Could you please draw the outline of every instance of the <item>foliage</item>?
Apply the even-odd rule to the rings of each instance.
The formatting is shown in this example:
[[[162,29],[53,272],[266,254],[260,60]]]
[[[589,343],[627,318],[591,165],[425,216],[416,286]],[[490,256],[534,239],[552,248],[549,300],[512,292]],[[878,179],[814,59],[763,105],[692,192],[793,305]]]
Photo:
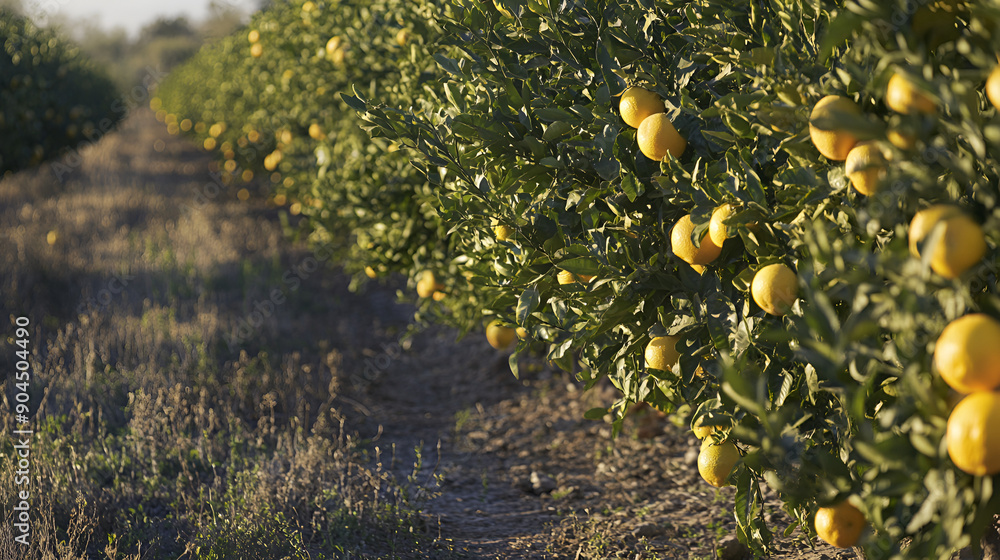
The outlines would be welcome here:
[[[253,58],[245,34],[211,47],[162,87],[161,96],[171,112],[206,123],[225,122],[232,170],[259,170],[282,154],[272,178],[277,194],[297,201],[319,243],[346,231],[358,241],[344,260],[353,271],[404,272],[412,282],[426,269],[445,285],[443,302],[422,304],[440,319],[468,331],[492,315],[529,332],[510,362],[516,374],[517,353],[544,347],[548,358],[590,385],[608,376],[623,396],[610,407],[587,414],[621,419],[634,401],[708,417],[743,448],[745,459],[734,474],[740,538],[762,554],[769,550],[773,532],[763,521],[761,483],[779,491],[797,525],[810,535],[812,513],[853,495],[874,530],[863,542],[869,558],[944,558],[981,537],[997,508],[991,478],[971,477],[954,468],[941,441],[949,409],[947,387],[931,372],[932,343],[947,322],[969,311],[1000,312],[994,263],[998,234],[997,114],[980,90],[995,61],[997,8],[953,2],[773,1],[590,0],[395,4],[387,0],[373,5],[282,2],[253,20],[264,54]],[[942,278],[907,250],[906,226],[917,210],[936,202],[956,202],[983,222],[990,248],[982,265],[957,279]],[[890,163],[878,193],[865,198],[850,188],[842,164],[824,159],[809,140],[810,111],[819,98],[832,93],[852,98],[864,112],[812,123],[822,128],[839,127],[880,144]],[[669,118],[688,142],[683,156],[655,163],[638,152],[635,133],[616,114],[617,98],[629,85],[641,85],[664,98]],[[725,202],[737,208],[729,224],[736,234],[701,274],[670,252],[670,229],[679,218],[691,213],[699,240],[714,209]],[[765,314],[747,293],[756,269],[781,261],[797,272],[800,299],[784,318]],[[885,106],[885,86],[895,71],[908,76],[939,108],[934,114],[897,115]],[[680,335],[682,356],[672,371],[646,370],[641,357],[649,339],[665,335]],[[326,58],[325,41],[334,35],[350,43],[344,66]],[[415,29],[408,57],[389,42],[398,28]],[[364,139],[347,109],[330,96],[349,89],[342,99],[359,113],[373,139]],[[597,278],[561,285],[558,270]],[[328,138],[312,141],[305,131],[312,122],[323,126]],[[890,133],[913,136],[915,146],[889,142]],[[493,226],[512,227],[513,238],[497,241]]]
[[[80,55],[78,48],[49,31],[37,28],[27,19],[0,7],[0,42],[4,46],[0,56],[0,174],[35,165],[59,155],[66,149],[82,142],[92,142],[111,129],[125,114],[124,108],[115,109],[116,91],[110,80]]]
[[[930,371],[930,344],[948,321],[970,310],[997,310],[993,249],[980,268],[953,282],[936,275],[907,252],[907,219],[928,202],[955,201],[984,221],[990,246],[996,246],[997,127],[993,110],[980,92],[993,61],[993,8],[939,11],[942,27],[952,23],[956,35],[932,45],[912,27],[913,3],[683,2],[533,2],[469,5],[458,18],[443,23],[446,40],[463,50],[461,57],[439,57],[449,102],[421,115],[358,92],[353,98],[375,136],[400,141],[455,179],[440,182],[443,219],[477,241],[464,249],[476,282],[502,286],[502,294],[481,303],[546,342],[550,358],[591,383],[607,375],[623,393],[611,410],[620,419],[631,402],[647,401],[667,410],[692,405],[696,418],[710,411],[747,452],[735,476],[740,537],[763,554],[772,539],[760,509],[762,481],[781,493],[793,518],[809,533],[814,509],[857,494],[876,533],[864,543],[869,557],[944,557],[979,538],[996,509],[991,481],[962,474],[949,461],[941,441],[948,412],[947,389]],[[834,122],[862,139],[878,139],[893,161],[880,193],[866,199],[849,189],[842,164],[823,159],[808,140],[811,105],[829,93],[855,98],[866,116]],[[670,118],[689,144],[682,157],[658,164],[637,153],[635,134],[614,112],[617,96],[634,83],[663,96]],[[690,212],[699,239],[714,208],[726,202],[738,208],[730,223],[738,234],[702,275],[670,253],[669,230],[676,221]],[[801,299],[784,319],[766,315],[748,295],[754,270],[777,261],[792,265],[799,275]],[[883,106],[885,86],[894,70],[909,75],[938,102],[939,115],[894,115]],[[644,371],[641,355],[651,336],[681,335],[682,357],[673,371]],[[486,235],[495,219],[516,229],[515,243],[492,244]],[[889,127],[917,135],[916,150],[899,149],[885,140]],[[589,285],[555,283],[556,269],[598,277]]]
[[[435,3],[382,0],[375,2],[316,3],[311,10],[302,2],[280,3],[254,17],[247,29],[203,49],[191,62],[175,72],[159,87],[154,104],[164,121],[176,123],[186,118],[194,122],[191,132],[201,144],[220,151],[222,165],[221,180],[230,186],[259,176],[271,180],[277,205],[288,204],[291,214],[308,216],[312,242],[324,245],[345,234],[355,234],[355,241],[342,257],[350,271],[357,273],[369,266],[378,275],[404,271],[416,282],[420,271],[444,266],[452,251],[443,224],[436,216],[437,196],[429,182],[391,142],[372,141],[359,126],[359,119],[340,96],[357,84],[373,94],[392,91],[394,101],[408,105],[420,102],[426,83],[437,67],[422,38],[441,34],[432,27]],[[259,59],[250,54],[254,43],[262,46]],[[257,41],[247,39],[251,31],[260,35]]]

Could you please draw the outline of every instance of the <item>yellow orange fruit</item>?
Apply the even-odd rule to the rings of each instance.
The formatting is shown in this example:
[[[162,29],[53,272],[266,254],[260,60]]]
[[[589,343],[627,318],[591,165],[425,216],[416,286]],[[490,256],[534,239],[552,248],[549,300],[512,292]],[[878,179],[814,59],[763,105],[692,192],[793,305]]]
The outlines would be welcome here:
[[[654,114],[664,112],[665,108],[662,98],[657,93],[639,87],[634,86],[627,89],[621,96],[619,103],[620,113],[624,122],[633,128],[639,128],[644,119]]]
[[[904,114],[923,113],[927,114],[936,112],[936,104],[931,97],[921,90],[911,81],[902,74],[894,74],[890,79],[887,86],[885,100],[886,105],[893,111]]]
[[[645,118],[638,127],[637,142],[641,152],[647,157],[655,161],[661,161],[670,155],[678,159],[686,149],[687,142],[678,132],[665,113],[656,113]]]
[[[1000,65],[997,65],[991,72],[986,82],[985,90],[988,99],[995,108],[1000,109]]]
[[[588,283],[596,277],[592,275],[578,275],[566,270],[561,270],[557,275],[557,282],[562,285],[571,284],[577,282],[584,283]]]
[[[922,257],[921,244],[925,242],[932,243],[931,234],[935,234],[937,238],[933,248],[923,247],[931,250],[930,261],[931,268],[938,274],[947,278],[956,278],[982,260],[987,250],[984,232],[979,224],[954,205],[936,205],[917,212],[910,224],[908,234],[910,253],[916,257]]]
[[[779,263],[766,266],[757,271],[751,283],[751,295],[755,302],[766,312],[772,315],[781,316],[788,312],[798,296],[798,281],[797,276],[793,270],[783,263]]]
[[[716,431],[719,427],[714,425],[708,426],[703,425],[704,421],[704,417],[697,419],[699,420],[693,424],[692,431],[698,439],[704,439]]]
[[[503,326],[499,321],[493,321],[486,327],[486,337],[490,345],[497,350],[504,350],[511,346],[516,336],[515,329]]]
[[[332,36],[325,45],[325,49],[328,55],[331,55],[340,48],[342,40],[339,36]]]
[[[264,166],[266,170],[270,171],[274,171],[283,158],[282,152],[276,150],[264,157]]]
[[[887,138],[890,143],[902,150],[912,150],[916,145],[917,140],[916,136],[898,129],[892,129],[887,132]]]
[[[321,140],[326,137],[325,133],[320,125],[316,123],[314,123],[309,126],[308,133],[310,137],[316,140]]]
[[[842,548],[854,547],[858,542],[863,532],[867,526],[867,522],[862,512],[846,500],[834,506],[819,508],[815,514],[814,523],[817,534],[822,540],[835,547]]]
[[[849,152],[845,162],[845,172],[855,190],[867,196],[872,195],[878,188],[885,171],[885,159],[876,142],[860,142]]]
[[[260,34],[258,30],[251,30],[248,34],[248,39],[250,43],[256,43],[258,42],[260,38]]]
[[[957,468],[969,474],[980,476],[990,476],[1000,472],[1000,432],[997,428],[1000,424],[1000,393],[992,391],[980,391],[968,395],[957,404],[949,416],[946,429],[946,444],[949,455]]]
[[[644,352],[644,356],[646,367],[664,371],[670,371],[676,363],[680,356],[680,352],[675,348],[680,339],[675,336],[660,336],[652,339],[647,345]]]
[[[432,271],[424,271],[416,286],[418,296],[422,298],[432,297],[434,293],[445,289],[444,285],[438,282]]]
[[[835,119],[839,113],[846,113],[856,115],[862,115],[861,108],[852,100],[846,97],[835,95],[828,95],[816,103],[810,115],[810,123],[809,128],[811,141],[822,155],[831,160],[842,161],[846,159],[849,152],[858,141],[855,135],[848,131],[835,129],[821,129],[812,123],[821,119]]]
[[[507,241],[513,236],[514,232],[513,228],[506,225],[501,224],[494,227],[494,232],[495,236],[498,241]]]
[[[734,467],[742,458],[740,452],[733,442],[728,440],[718,444],[712,443],[711,439],[704,439],[698,458],[698,470],[704,480],[714,487],[721,487],[729,485],[727,480]]]
[[[725,240],[732,236],[732,230],[725,222],[733,215],[734,211],[731,204],[726,203],[716,208],[711,217],[709,229],[709,236],[712,242],[721,248]]]
[[[685,215],[675,223],[671,231],[671,247],[674,254],[679,258],[692,265],[704,265],[708,264],[717,258],[721,251],[721,247],[714,242],[706,229],[701,239],[700,247],[695,247],[691,237],[695,227],[690,215]]]
[[[958,318],[947,325],[937,340],[934,353],[934,364],[938,373],[949,386],[960,393],[971,393],[975,391],[990,391],[1000,386],[1000,322],[985,314],[975,313]]]
[[[400,47],[405,46],[409,40],[410,36],[410,31],[406,29],[400,29],[395,36],[395,41]]]
[[[260,58],[263,53],[263,45],[260,43],[254,43],[251,47],[250,52],[251,56],[255,58]]]

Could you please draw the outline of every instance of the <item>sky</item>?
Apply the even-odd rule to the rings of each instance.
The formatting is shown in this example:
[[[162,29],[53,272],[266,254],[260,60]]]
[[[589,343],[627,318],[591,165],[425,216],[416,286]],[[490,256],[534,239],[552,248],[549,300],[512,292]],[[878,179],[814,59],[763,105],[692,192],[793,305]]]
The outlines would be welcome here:
[[[184,15],[194,22],[204,19],[208,12],[209,0],[23,0],[26,11],[34,19],[44,21],[44,14],[53,13],[62,13],[71,21],[86,19],[97,23],[101,28],[110,29],[117,27],[124,27],[129,34],[134,37],[140,29],[160,16],[176,17]],[[257,5],[257,0],[215,0],[218,4],[232,6],[247,13],[253,12]]]

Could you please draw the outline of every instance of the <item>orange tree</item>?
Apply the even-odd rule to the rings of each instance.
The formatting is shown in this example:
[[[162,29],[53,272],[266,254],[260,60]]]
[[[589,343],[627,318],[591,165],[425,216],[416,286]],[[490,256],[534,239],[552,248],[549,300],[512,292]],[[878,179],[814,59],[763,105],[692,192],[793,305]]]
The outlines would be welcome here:
[[[1000,449],[983,435],[994,399],[980,397],[962,411],[975,433],[972,462],[989,466],[977,473],[949,457],[946,425],[956,397],[932,367],[935,341],[947,324],[972,311],[1000,314],[996,283],[998,148],[1000,129],[991,97],[1000,102],[1000,76],[983,88],[995,65],[997,8],[964,2],[726,1],[498,0],[494,3],[457,2],[453,12],[433,14],[442,31],[435,48],[444,96],[426,95],[422,102],[396,103],[392,91],[369,92],[361,82],[345,100],[358,111],[376,140],[395,141],[411,153],[437,194],[439,220],[463,240],[452,244],[452,257],[470,286],[462,302],[529,331],[517,350],[545,344],[550,359],[592,385],[607,375],[621,392],[621,400],[587,415],[623,417],[630,403],[644,401],[667,410],[692,410],[692,422],[716,428],[710,440],[736,443],[742,458],[727,479],[736,485],[735,511],[740,538],[762,554],[769,549],[773,530],[764,523],[761,484],[778,491],[797,527],[841,546],[863,545],[869,558],[948,558],[956,548],[979,544],[1000,505],[992,479]],[[647,95],[627,95],[627,125],[619,113],[621,95],[632,85],[654,93],[664,107],[635,109]],[[653,357],[660,370],[644,364],[644,349],[655,338]],[[444,316],[457,323],[476,320],[470,312]],[[916,213],[936,204],[954,205],[932,210],[910,224]]]
[[[247,29],[208,46],[163,82],[151,106],[174,133],[186,133],[220,156],[218,181],[226,188],[213,187],[210,192],[235,196],[246,181],[264,179],[273,202],[304,218],[311,241],[324,256],[331,254],[361,281],[398,272],[408,275],[412,289],[430,271],[445,290],[431,290],[422,307],[430,313],[446,313],[444,306],[429,295],[449,293],[454,309],[462,308],[456,265],[451,262],[457,237],[451,236],[438,216],[438,194],[426,176],[427,167],[415,168],[395,143],[368,137],[355,113],[339,95],[356,87],[373,96],[391,95],[394,102],[408,106],[436,106],[433,100],[444,91],[428,76],[436,76],[438,66],[426,44],[441,34],[433,14],[452,9],[437,2],[405,2],[398,0],[315,2],[297,0],[277,3],[254,16]],[[335,242],[346,236],[352,240],[346,249]]]
[[[77,47],[50,31],[38,28],[28,19],[0,7],[0,124],[0,175],[34,165],[62,154],[68,148],[96,140],[104,133],[112,129],[127,110],[122,101],[116,99],[116,91],[110,79],[82,56]]]

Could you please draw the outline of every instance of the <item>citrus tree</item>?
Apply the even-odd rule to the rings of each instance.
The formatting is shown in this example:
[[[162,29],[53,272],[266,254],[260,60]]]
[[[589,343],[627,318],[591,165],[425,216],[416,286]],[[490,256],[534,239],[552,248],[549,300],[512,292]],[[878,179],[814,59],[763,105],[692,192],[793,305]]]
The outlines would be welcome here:
[[[374,2],[280,2],[254,16],[247,29],[210,45],[163,81],[150,105],[173,134],[188,134],[221,157],[218,179],[232,197],[252,181],[264,179],[271,201],[303,219],[311,241],[323,255],[331,255],[361,282],[399,272],[409,277],[412,293],[421,293],[423,314],[482,314],[482,306],[469,304],[460,295],[467,283],[452,260],[463,238],[451,234],[439,215],[441,193],[434,188],[435,174],[424,165],[414,167],[396,143],[371,138],[361,129],[361,121],[340,95],[355,87],[403,106],[437,108],[446,95],[436,80],[440,73],[429,44],[442,34],[434,15],[452,9],[441,2],[382,0]],[[352,240],[346,248],[335,242],[345,237]],[[439,302],[447,292],[451,306]]]
[[[1000,468],[993,352],[998,348],[996,283],[998,126],[994,101],[1000,102],[995,38],[997,7],[959,2],[639,1],[457,3],[452,13],[434,15],[443,32],[435,45],[444,96],[427,95],[422,103],[400,104],[359,86],[344,99],[363,117],[375,141],[397,142],[414,157],[438,195],[440,221],[464,241],[451,247],[480,312],[525,330],[517,352],[542,344],[549,359],[591,385],[607,376],[621,392],[621,400],[588,416],[614,415],[617,426],[631,403],[645,401],[663,409],[691,411],[692,424],[706,440],[698,466],[711,484],[736,484],[735,510],[740,537],[758,553],[768,552],[773,529],[763,521],[762,484],[778,492],[797,526],[838,546],[862,545],[869,558],[948,558],[958,547],[977,546],[999,510],[992,483]],[[992,328],[963,325],[971,314]],[[472,314],[444,316],[458,323]]]
[[[113,128],[126,112],[125,105],[117,100],[115,88],[109,78],[81,55],[78,48],[50,31],[38,28],[28,19],[0,7],[0,140],[0,175],[34,165],[62,154],[68,148],[95,141],[102,135]]]

